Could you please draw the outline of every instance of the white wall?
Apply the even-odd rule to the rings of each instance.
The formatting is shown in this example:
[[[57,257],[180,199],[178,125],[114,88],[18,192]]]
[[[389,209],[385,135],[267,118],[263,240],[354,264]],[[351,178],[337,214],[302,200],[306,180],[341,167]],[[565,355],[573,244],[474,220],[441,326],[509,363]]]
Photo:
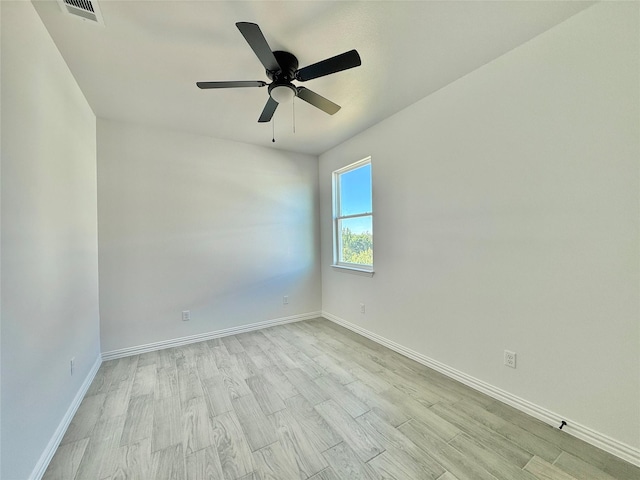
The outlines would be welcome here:
[[[98,182],[101,337],[104,352],[269,320],[321,311],[319,245],[318,164],[315,157],[205,137],[98,119]],[[191,310],[191,322],[181,322],[182,310]],[[283,306],[283,295],[289,295],[289,305]]]
[[[608,2],[594,6],[328,152],[320,157],[323,310],[637,449],[640,445],[640,381],[638,184],[639,134],[639,4]],[[373,158],[375,274],[371,279],[331,270],[331,171],[369,155]],[[502,365],[504,348],[518,352],[517,370]],[[366,303],[366,315],[359,314],[359,302]]]
[[[1,244],[1,280],[2,284],[1,313],[2,470],[0,477],[7,479],[24,479],[30,475],[100,354],[98,304],[96,141],[96,123],[94,115],[30,2],[3,2],[1,20],[2,171],[1,188],[2,227]],[[71,377],[69,361],[76,358],[76,373]]]

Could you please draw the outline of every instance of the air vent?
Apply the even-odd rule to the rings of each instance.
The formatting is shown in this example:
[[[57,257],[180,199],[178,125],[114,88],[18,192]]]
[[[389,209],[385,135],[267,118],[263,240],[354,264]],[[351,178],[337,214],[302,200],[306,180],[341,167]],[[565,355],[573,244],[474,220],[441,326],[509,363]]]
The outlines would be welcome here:
[[[96,0],[57,0],[61,8],[65,13],[82,18],[82,19],[104,25],[104,22],[98,5]]]

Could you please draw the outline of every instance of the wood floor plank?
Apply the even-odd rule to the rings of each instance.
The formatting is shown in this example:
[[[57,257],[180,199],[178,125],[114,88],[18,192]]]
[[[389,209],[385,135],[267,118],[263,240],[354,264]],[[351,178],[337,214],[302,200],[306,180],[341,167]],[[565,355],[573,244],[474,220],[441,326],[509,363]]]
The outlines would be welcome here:
[[[239,353],[244,352],[244,348],[235,336],[227,336],[222,338],[222,342],[225,346],[230,354],[235,354]]]
[[[111,375],[115,367],[116,361],[110,361],[106,362],[103,362],[95,376],[92,383],[86,393],[86,397],[95,395],[101,393],[107,393],[109,389],[112,379]]]
[[[206,403],[209,411],[209,415],[213,417],[232,410],[231,398],[225,384],[223,375],[218,374],[216,375],[202,380],[202,384]]]
[[[369,370],[355,362],[350,362],[347,356],[344,363],[346,369],[356,378],[377,393],[387,390],[393,386],[381,377],[374,371]]]
[[[494,414],[482,408],[471,402],[465,401],[461,401],[454,406],[457,411],[466,415],[480,424],[500,434],[525,450],[551,463],[560,455],[561,449],[541,438],[530,433],[524,429],[508,422]]]
[[[205,354],[201,354],[196,357],[196,368],[200,379],[203,380],[219,375],[219,371],[212,352],[209,351]]]
[[[297,329],[290,325],[283,326],[288,333],[286,339],[297,348],[315,361],[318,356],[325,354],[323,350],[317,346],[317,342],[313,341],[309,341],[310,339],[309,335],[301,334]]]
[[[445,472],[442,476],[437,479],[438,480],[459,480],[456,476],[449,472]]]
[[[270,361],[280,368],[283,372],[288,370],[295,369],[299,369],[301,366],[297,364],[295,360],[290,357],[286,350],[278,347],[274,347],[272,348],[263,350],[265,355],[270,359]]]
[[[77,472],[86,449],[89,442],[89,438],[82,439],[64,444],[59,447],[60,455],[56,455],[48,467],[43,477],[43,480],[63,480],[74,479]]]
[[[361,461],[366,462],[382,452],[386,449],[380,444],[380,438],[363,429],[354,419],[333,400],[329,400],[314,407],[335,432],[339,434],[345,442],[355,453]]]
[[[117,480],[124,479],[128,480],[148,478],[152,477],[152,468],[150,439],[147,437],[137,442],[122,446],[118,450],[118,460],[115,464],[110,474],[104,478],[111,480]]]
[[[232,400],[232,405],[248,442],[253,452],[277,441],[277,437],[270,422],[262,411],[254,396],[251,394]]]
[[[405,395],[428,408],[432,405],[438,403],[442,403],[445,398],[441,395],[433,390],[430,385],[426,384],[417,378],[412,378],[408,373],[403,376],[392,370],[383,368],[378,374],[390,384]],[[446,403],[454,403],[461,400],[460,396],[451,395],[446,399]]]
[[[68,443],[73,443],[89,437],[99,418],[107,395],[104,392],[93,396],[85,397],[79,407],[61,441],[61,445]]]
[[[163,398],[179,396],[178,378],[177,367],[174,365],[157,368],[157,378],[155,384],[154,394],[156,398]]]
[[[308,477],[298,470],[297,466],[293,457],[283,448],[279,442],[275,442],[252,453],[257,476],[261,480],[282,480],[284,479],[293,480],[297,479],[304,480]]]
[[[182,406],[183,443],[185,455],[190,455],[197,451],[212,445],[213,441],[209,413],[204,398],[201,397],[192,399]]]
[[[461,480],[497,480],[494,476],[488,472],[481,466],[466,457],[454,448],[444,442],[436,435],[427,429],[420,429],[415,427],[413,419],[397,428],[405,436],[443,467],[447,471],[452,473]]]
[[[236,334],[235,337],[240,343],[246,352],[247,347],[256,346],[264,337],[263,335],[259,335],[254,332],[243,332],[245,333]]]
[[[281,398],[282,401],[300,394],[293,384],[287,377],[276,365],[262,369],[261,373],[267,381],[273,385],[276,391]]]
[[[116,390],[110,390],[106,395],[104,403],[100,414],[100,418],[115,417],[126,414],[129,405],[130,395],[130,390],[127,386]]]
[[[321,452],[338,444],[344,440],[334,431],[324,419],[306,399],[301,395],[289,398],[285,402],[289,413],[293,415],[300,426],[306,432],[306,436],[310,442],[317,446],[317,449]]]
[[[224,478],[221,464],[215,447],[211,446],[188,455],[185,460],[186,476],[186,480],[216,480]]]
[[[440,475],[434,476],[432,472],[422,471],[417,463],[411,459],[406,457],[406,454],[400,451],[392,451],[386,450],[386,451],[372,459],[368,463],[382,478],[387,479],[400,480],[418,478],[428,480],[426,479],[436,480]]]
[[[447,399],[452,403],[452,399],[448,399],[447,395],[451,395],[458,398],[467,399],[479,404],[486,406],[496,401],[494,399],[483,393],[470,388],[465,385],[434,370],[428,368],[424,368],[419,371],[419,375],[426,380],[428,384],[440,395]]]
[[[182,444],[178,444],[169,446],[161,450],[153,452],[151,461],[152,477],[155,480],[186,480],[185,461],[183,451]]]
[[[315,406],[320,403],[330,399],[329,394],[312,381],[313,380],[300,369],[292,369],[284,372],[285,375],[294,386],[299,393],[310,403]]]
[[[175,367],[177,354],[179,347],[169,348],[157,351],[158,355],[156,361],[156,365],[158,369],[166,368]]]
[[[380,468],[383,464],[386,471],[404,472],[406,474],[399,478],[422,478],[436,479],[444,473],[444,468],[428,455],[400,431],[379,417],[373,412],[368,412],[355,420],[368,433],[374,432],[384,446],[385,452],[368,463],[380,472]]]
[[[411,418],[401,407],[389,401],[385,398],[377,393],[359,380],[351,383],[345,386],[352,394],[372,410],[380,417],[395,427],[396,427],[407,421]]]
[[[504,437],[469,419],[453,408],[445,405],[437,404],[431,408],[432,411],[470,436],[476,439],[492,450],[506,458],[509,462],[521,467],[527,464],[533,455],[519,446],[512,443]]]
[[[232,355],[235,357],[237,366],[241,376],[245,379],[259,374],[260,370],[254,363],[251,358],[246,351],[245,351]]]
[[[216,347],[224,347],[224,343],[222,341],[222,337],[218,337],[207,340],[203,343],[206,343],[209,348]]]
[[[244,379],[240,375],[232,373],[230,374],[228,373],[229,371],[223,368],[221,370],[222,380],[228,395],[231,400],[232,400],[248,395],[252,394]]]
[[[264,352],[259,345],[252,345],[243,345],[247,354],[255,366],[260,370],[270,367],[274,366],[273,362],[270,358],[266,356]]]
[[[201,380],[197,372],[197,367],[195,363],[195,357],[192,359],[185,357],[177,359],[176,363],[178,375],[178,388],[181,402],[183,406],[187,404],[192,399],[204,397]]]
[[[125,415],[102,418],[96,426],[85,451],[77,471],[76,476],[77,480],[84,479],[103,478],[102,472],[107,471],[111,472],[119,460],[118,453],[120,438],[124,427]]]
[[[294,353],[298,351],[296,347],[288,341],[282,336],[282,333],[285,329],[279,326],[263,329],[263,333],[268,340],[270,341],[271,347],[274,351],[281,351],[287,353]]]
[[[252,452],[235,413],[232,411],[217,416],[212,419],[212,439],[219,458],[221,467],[226,480],[233,480],[251,474],[254,470]]]
[[[130,386],[132,382],[137,368],[138,356],[133,356],[129,357],[126,357],[114,360],[115,364],[114,368],[111,374],[111,382],[109,386],[109,390],[114,390]]]
[[[183,442],[183,418],[181,405],[179,397],[173,396],[174,397],[154,398],[154,406],[153,427],[151,441],[151,447],[152,453]]]
[[[324,449],[314,441],[316,437],[308,434],[303,425],[298,420],[299,417],[293,413],[291,409],[287,408],[274,413],[270,418],[277,433],[280,444],[289,452],[293,454],[298,471],[304,474],[303,478],[307,478],[324,469],[328,466],[324,458],[321,453]]]
[[[531,473],[539,480],[577,480],[576,478],[564,472],[560,469],[542,459],[533,456],[524,468],[527,471]]]
[[[603,471],[575,456],[566,452],[562,452],[559,456],[553,463],[554,466],[567,473],[577,478],[587,478],[591,480],[614,480],[613,477]]]
[[[339,362],[329,355],[323,354],[312,358],[320,367],[322,367],[327,375],[339,383],[345,385],[355,381],[356,377],[351,373],[341,366]]]
[[[344,441],[327,450],[323,454],[335,474],[336,478],[354,480],[381,480],[382,478],[373,468],[364,462],[359,457]]]
[[[340,479],[331,467],[327,467],[327,468],[313,476],[308,479],[310,480],[340,480]]]
[[[251,473],[236,480],[259,480],[254,471]]]
[[[146,352],[138,355],[138,365],[137,363],[138,368],[150,365],[154,365],[155,367],[158,357],[158,351],[149,351],[151,352]]]
[[[269,415],[273,413],[286,408],[286,406],[281,398],[277,393],[274,387],[263,375],[259,374],[250,377],[245,380],[248,386],[265,415]]]
[[[224,370],[222,369],[231,370],[237,368],[237,362],[236,358],[231,355],[224,344],[218,345],[220,346],[209,347],[210,351],[213,355],[214,360],[219,371]]]
[[[446,442],[450,440],[460,433],[460,429],[446,419],[431,410],[395,388],[392,388],[379,394],[392,404],[400,406],[405,413],[412,418],[418,421],[420,425],[425,424],[434,433]]]
[[[155,363],[142,366],[139,365],[136,371],[131,392],[132,396],[146,395],[154,393],[156,378],[156,366]]]
[[[511,463],[493,451],[474,441],[465,434],[461,433],[448,443],[467,457],[471,459],[490,473],[499,478],[507,478],[511,480],[535,480],[534,476],[528,472]]]
[[[368,405],[361,401],[346,388],[346,387],[335,380],[327,376],[322,376],[315,379],[314,382],[318,387],[329,395],[337,403],[354,418],[358,417],[371,409]]]
[[[120,445],[124,446],[136,443],[144,439],[148,439],[152,436],[153,422],[153,394],[131,397],[126,416],[125,424],[121,438]]]
[[[287,353],[287,356],[294,362],[296,367],[299,368],[307,374],[310,378],[315,379],[326,374],[325,370],[318,364],[312,359],[303,352],[299,351],[294,352],[296,353]]]

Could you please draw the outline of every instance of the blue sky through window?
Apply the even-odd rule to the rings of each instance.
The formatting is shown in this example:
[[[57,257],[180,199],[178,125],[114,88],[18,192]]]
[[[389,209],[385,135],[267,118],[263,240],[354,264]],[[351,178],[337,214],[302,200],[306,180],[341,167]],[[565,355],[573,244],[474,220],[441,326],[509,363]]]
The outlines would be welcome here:
[[[372,212],[371,175],[371,164],[368,164],[340,175],[340,190],[341,216]],[[372,221],[371,217],[366,217],[362,218],[349,219],[349,228],[354,233],[372,232]]]

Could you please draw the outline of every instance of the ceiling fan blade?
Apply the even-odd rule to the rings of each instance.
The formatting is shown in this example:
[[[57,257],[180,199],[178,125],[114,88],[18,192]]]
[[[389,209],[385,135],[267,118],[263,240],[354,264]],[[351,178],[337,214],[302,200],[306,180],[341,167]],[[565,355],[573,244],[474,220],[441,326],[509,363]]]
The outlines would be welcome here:
[[[301,99],[314,106],[322,110],[328,114],[332,115],[339,111],[341,107],[327,99],[316,93],[304,87],[297,87],[297,96]]]
[[[279,71],[281,69],[272,51],[258,25],[253,23],[245,22],[237,22],[236,25],[266,70],[273,72]]]
[[[263,87],[267,85],[267,83],[262,81],[216,81],[212,82],[197,82],[196,85],[201,89],[233,88],[248,87]]]
[[[272,118],[278,106],[278,103],[270,97],[269,97],[267,102],[258,120],[259,123],[269,122]]]
[[[344,53],[302,68],[296,72],[295,78],[300,81],[305,81],[317,78],[341,71],[359,66],[361,65],[361,60],[358,53],[355,49]]]

